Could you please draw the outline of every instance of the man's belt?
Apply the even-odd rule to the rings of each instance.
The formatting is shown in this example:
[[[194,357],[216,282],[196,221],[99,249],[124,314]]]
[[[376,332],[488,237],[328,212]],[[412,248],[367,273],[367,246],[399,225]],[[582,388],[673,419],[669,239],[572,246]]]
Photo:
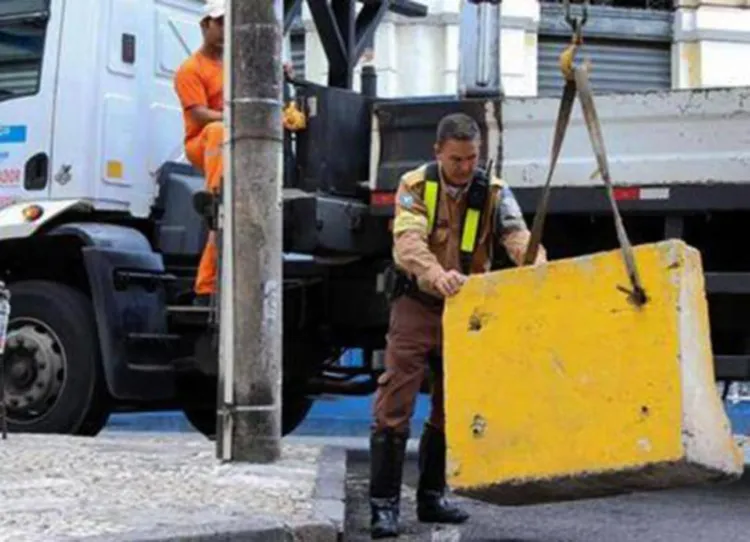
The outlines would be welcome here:
[[[391,264],[386,271],[386,294],[390,302],[394,301],[399,297],[403,295],[411,298],[431,308],[443,308],[444,304],[444,300],[429,294],[423,291],[419,288],[416,280],[408,276],[402,271]]]

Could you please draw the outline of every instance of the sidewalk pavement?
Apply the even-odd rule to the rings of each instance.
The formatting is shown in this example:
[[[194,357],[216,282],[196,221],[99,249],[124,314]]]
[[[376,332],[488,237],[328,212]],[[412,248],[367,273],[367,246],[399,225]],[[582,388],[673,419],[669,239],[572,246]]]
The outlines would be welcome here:
[[[9,434],[0,446],[0,541],[54,541],[81,540],[89,542],[208,540],[234,540],[272,542],[291,539],[303,542],[337,541],[343,530],[345,489],[346,454],[345,449],[283,440],[282,459],[273,465],[222,463],[215,458],[215,444],[197,434],[110,433],[88,438],[48,435]]]

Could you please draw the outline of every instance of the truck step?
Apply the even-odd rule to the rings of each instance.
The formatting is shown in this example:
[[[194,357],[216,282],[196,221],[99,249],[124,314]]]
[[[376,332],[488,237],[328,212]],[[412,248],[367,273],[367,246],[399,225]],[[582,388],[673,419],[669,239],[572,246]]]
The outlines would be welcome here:
[[[716,355],[714,359],[715,375],[718,380],[727,380],[750,381],[750,355]]]
[[[167,313],[173,323],[185,326],[196,327],[203,327],[207,326],[214,310],[210,307],[187,305],[171,305],[167,307]]]
[[[175,275],[167,273],[154,273],[143,271],[128,271],[120,270],[115,273],[114,281],[117,289],[125,289],[132,285],[141,285],[152,290],[163,284],[175,282],[177,278]]]
[[[750,294],[750,272],[704,272],[706,288],[708,293],[735,294]]]
[[[177,341],[181,339],[181,336],[176,334],[147,333],[139,333],[133,332],[127,334],[127,339],[132,342],[162,342]]]
[[[168,313],[177,314],[208,314],[212,312],[212,308],[207,306],[183,305],[171,305],[167,307]]]

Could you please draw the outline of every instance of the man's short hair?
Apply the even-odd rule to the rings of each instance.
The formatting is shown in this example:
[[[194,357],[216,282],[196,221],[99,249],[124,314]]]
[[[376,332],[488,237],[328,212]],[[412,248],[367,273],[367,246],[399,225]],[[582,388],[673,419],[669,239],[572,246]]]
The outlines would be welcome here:
[[[456,113],[443,116],[437,128],[437,143],[441,144],[450,139],[465,141],[473,141],[479,138],[481,134],[478,123],[468,115],[461,113]]]

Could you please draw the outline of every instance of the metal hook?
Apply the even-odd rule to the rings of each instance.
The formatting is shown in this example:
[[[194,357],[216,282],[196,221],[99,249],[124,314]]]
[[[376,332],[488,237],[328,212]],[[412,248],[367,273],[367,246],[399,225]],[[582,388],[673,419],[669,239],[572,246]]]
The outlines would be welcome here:
[[[588,12],[589,0],[583,0],[582,5],[582,16],[580,19],[572,17],[571,12],[570,0],[563,0],[565,11],[565,19],[573,31],[573,32],[578,33],[586,23],[588,18]]]

